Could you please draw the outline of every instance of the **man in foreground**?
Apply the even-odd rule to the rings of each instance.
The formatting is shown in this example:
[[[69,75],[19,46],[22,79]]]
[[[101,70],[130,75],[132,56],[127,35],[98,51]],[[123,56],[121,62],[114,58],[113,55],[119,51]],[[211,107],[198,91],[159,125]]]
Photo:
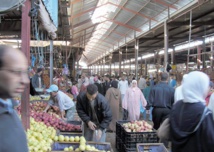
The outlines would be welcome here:
[[[21,51],[5,45],[0,45],[0,152],[28,152],[27,141],[25,131],[19,118],[14,108],[17,104],[12,98],[20,95],[25,89],[25,85],[29,83],[28,70],[28,62],[25,56]]]

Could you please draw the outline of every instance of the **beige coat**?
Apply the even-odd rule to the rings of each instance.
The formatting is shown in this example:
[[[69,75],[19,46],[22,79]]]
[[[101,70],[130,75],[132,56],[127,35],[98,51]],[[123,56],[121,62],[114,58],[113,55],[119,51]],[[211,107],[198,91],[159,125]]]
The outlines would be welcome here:
[[[109,88],[107,91],[106,96],[105,96],[107,100],[109,103],[112,113],[112,120],[109,126],[109,129],[113,131],[116,131],[116,123],[119,119],[119,105],[121,101],[121,95],[120,90],[112,87],[113,88]]]

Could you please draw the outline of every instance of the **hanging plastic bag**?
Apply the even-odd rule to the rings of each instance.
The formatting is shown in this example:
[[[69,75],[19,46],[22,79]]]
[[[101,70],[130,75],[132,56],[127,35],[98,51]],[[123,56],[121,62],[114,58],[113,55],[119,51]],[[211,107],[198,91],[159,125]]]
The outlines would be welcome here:
[[[144,108],[141,101],[140,102],[140,112],[143,113],[144,113],[146,109]]]

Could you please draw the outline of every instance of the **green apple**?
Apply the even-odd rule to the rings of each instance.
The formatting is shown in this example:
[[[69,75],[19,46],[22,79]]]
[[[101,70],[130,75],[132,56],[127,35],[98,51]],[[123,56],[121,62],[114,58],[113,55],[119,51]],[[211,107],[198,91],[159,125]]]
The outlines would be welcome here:
[[[79,147],[80,151],[85,151],[86,148],[85,145],[80,145]]]
[[[75,138],[75,142],[79,142],[80,139],[79,136],[76,136]]]
[[[54,141],[58,141],[59,140],[58,136],[55,136],[54,139]]]
[[[91,150],[95,150],[96,148],[93,146],[91,146]]]
[[[72,146],[70,146],[69,149],[69,151],[73,151],[74,150]]]
[[[62,142],[64,141],[64,136],[62,135],[59,136],[59,141]]]
[[[67,142],[70,140],[68,136],[67,136],[63,139]]]
[[[84,136],[81,136],[80,139],[80,141],[85,141],[86,143],[86,140]]]
[[[74,142],[74,137],[70,137],[70,141],[73,142]]]
[[[91,146],[90,145],[86,145],[86,149],[87,151],[91,150]]]
[[[65,147],[67,148],[64,148],[64,151],[69,151],[69,148]]]

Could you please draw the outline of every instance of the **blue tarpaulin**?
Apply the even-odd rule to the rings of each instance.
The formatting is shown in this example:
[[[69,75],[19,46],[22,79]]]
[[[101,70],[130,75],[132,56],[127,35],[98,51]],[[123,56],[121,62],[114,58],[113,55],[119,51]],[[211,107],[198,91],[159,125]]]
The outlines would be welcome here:
[[[42,0],[51,18],[53,22],[53,23],[56,27],[57,29],[58,27],[58,0]]]

